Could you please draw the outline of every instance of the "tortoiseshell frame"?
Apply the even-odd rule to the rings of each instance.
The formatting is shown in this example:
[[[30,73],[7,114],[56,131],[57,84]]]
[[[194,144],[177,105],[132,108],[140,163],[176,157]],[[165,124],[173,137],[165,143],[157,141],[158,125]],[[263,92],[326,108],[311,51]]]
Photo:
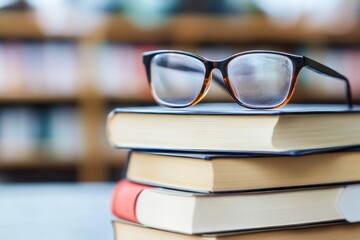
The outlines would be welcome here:
[[[247,51],[235,54],[223,60],[217,61],[213,61],[192,53],[188,52],[173,50],[158,50],[143,53],[143,63],[145,64],[148,80],[151,87],[151,91],[154,98],[159,104],[170,107],[179,108],[193,106],[202,100],[206,94],[210,86],[210,82],[212,78],[212,71],[216,68],[220,70],[223,76],[224,80],[214,78],[215,81],[228,90],[233,99],[240,105],[247,108],[256,109],[270,109],[282,107],[288,103],[293,95],[300,71],[304,66],[315,72],[345,81],[346,87],[346,97],[349,108],[352,108],[352,100],[350,84],[346,77],[334,70],[316,61],[304,56],[297,55],[274,51],[262,50]],[[227,67],[231,60],[242,55],[257,54],[259,53],[274,54],[284,56],[291,60],[293,67],[293,72],[289,90],[286,99],[280,104],[276,106],[266,107],[254,107],[241,102],[235,95],[232,89],[231,80],[229,80]],[[171,104],[161,101],[156,95],[153,90],[151,79],[151,61],[157,54],[172,53],[186,55],[198,59],[204,64],[206,71],[202,88],[197,98],[192,103],[185,105],[179,105]]]

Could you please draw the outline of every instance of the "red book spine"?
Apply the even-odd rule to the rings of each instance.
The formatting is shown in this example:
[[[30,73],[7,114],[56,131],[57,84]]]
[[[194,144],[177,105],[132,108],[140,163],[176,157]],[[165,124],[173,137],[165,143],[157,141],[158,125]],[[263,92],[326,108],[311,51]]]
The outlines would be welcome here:
[[[153,187],[145,185],[134,183],[127,180],[121,180],[115,188],[112,200],[112,211],[115,216],[132,222],[139,223],[139,222],[136,216],[136,205],[138,197],[144,189],[153,188]]]

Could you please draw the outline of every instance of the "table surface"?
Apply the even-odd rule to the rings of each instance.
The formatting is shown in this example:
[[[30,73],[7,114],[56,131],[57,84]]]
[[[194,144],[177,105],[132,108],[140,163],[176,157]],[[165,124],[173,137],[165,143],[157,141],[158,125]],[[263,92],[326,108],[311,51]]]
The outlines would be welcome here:
[[[112,216],[110,207],[111,203],[111,196],[115,185],[112,183],[97,183],[91,184],[69,183],[62,184],[0,184],[0,240],[40,240],[44,239],[59,240],[100,240],[114,239],[111,223]]]

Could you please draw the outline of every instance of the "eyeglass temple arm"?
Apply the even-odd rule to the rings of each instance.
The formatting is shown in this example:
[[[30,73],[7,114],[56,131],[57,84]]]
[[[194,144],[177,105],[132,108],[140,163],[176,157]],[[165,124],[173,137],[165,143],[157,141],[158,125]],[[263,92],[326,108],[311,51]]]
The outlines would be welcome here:
[[[325,75],[339,79],[345,81],[346,87],[346,97],[349,108],[352,108],[352,99],[350,83],[348,79],[344,76],[336,71],[316,61],[306,57],[302,57],[304,58],[304,65],[313,71],[314,71],[320,74]]]

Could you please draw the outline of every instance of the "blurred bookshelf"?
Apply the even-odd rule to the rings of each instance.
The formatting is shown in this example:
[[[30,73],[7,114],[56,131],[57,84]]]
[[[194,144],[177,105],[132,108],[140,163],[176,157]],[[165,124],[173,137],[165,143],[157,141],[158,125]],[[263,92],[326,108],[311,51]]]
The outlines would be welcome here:
[[[247,43],[259,43],[312,44],[358,44],[360,40],[360,23],[358,22],[345,32],[340,34],[326,31],[320,28],[311,28],[303,22],[299,22],[294,25],[289,26],[276,24],[267,17],[262,15],[256,16],[230,16],[225,17],[220,15],[187,13],[174,16],[165,23],[153,27],[149,29],[138,26],[127,18],[117,14],[110,14],[104,17],[103,24],[93,31],[101,31],[105,40],[110,41],[114,41],[138,43],[176,43],[186,44],[215,43],[228,43],[232,44]],[[43,32],[37,23],[35,14],[30,12],[9,11],[0,13],[0,38],[19,38],[36,40],[51,39],[68,39],[73,40],[73,36],[55,35],[50,36]]]
[[[194,51],[210,58],[219,59],[240,51],[254,49],[271,49],[302,54],[323,62],[349,77],[355,101],[360,102],[360,25],[360,16],[356,21],[337,31],[330,31],[301,19],[290,25],[271,18],[258,10],[250,13],[221,13],[194,11],[183,11],[173,12],[165,19],[149,26],[140,24],[130,18],[126,12],[102,12],[99,23],[85,33],[79,34],[56,32],[46,32],[35,12],[28,10],[0,10],[0,181],[106,181],[120,177],[127,155],[125,151],[111,149],[106,141],[105,130],[106,115],[115,107],[154,104],[149,92],[141,57],[143,51],[168,48]],[[313,79],[320,77],[304,72],[295,96],[295,102],[341,102],[344,96],[342,82]],[[207,101],[231,101],[227,93],[218,87],[213,86]],[[65,24],[70,24],[78,20],[69,18]]]

